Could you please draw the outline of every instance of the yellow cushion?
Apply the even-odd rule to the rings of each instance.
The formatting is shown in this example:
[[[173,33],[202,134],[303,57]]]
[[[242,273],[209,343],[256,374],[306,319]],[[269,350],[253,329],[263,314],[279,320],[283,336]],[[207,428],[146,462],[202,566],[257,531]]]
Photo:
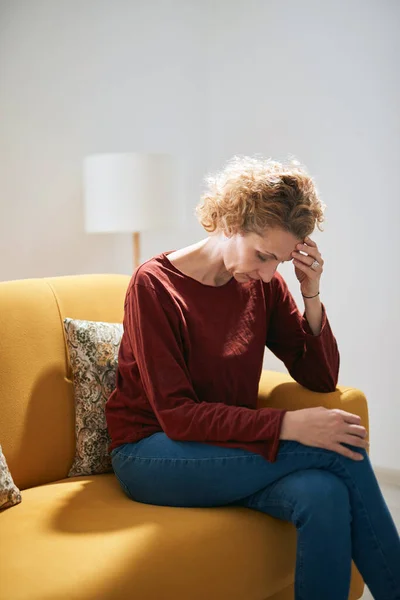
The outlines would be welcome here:
[[[125,496],[113,474],[71,478],[22,491],[22,503],[3,513],[0,524],[0,600],[52,600],[61,599],[126,600],[130,598],[140,600],[187,600],[262,599],[292,584],[294,575],[296,532],[293,526],[247,508],[229,507],[206,509],[160,507],[133,502]]]

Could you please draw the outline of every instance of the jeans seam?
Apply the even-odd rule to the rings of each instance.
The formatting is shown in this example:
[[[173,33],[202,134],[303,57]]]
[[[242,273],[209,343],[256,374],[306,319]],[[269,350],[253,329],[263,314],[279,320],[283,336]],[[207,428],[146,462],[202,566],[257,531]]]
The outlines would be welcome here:
[[[241,459],[255,461],[266,461],[262,456],[226,456],[210,457],[198,458],[184,458],[162,457],[143,457],[124,454],[122,451],[112,456],[124,457],[122,458],[130,460],[140,460],[147,461],[145,460],[160,461],[183,462],[199,462],[208,461],[217,462],[221,460],[234,460],[236,461]]]
[[[298,563],[297,567],[296,588],[295,592],[296,594],[296,599],[301,600],[305,600],[303,593],[303,547],[300,541],[297,539],[297,557]]]

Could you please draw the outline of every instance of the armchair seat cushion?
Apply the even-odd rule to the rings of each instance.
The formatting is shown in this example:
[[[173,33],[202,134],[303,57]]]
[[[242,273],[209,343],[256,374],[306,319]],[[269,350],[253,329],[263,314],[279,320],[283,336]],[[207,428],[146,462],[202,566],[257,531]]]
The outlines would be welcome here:
[[[240,507],[196,508],[161,507],[134,502],[125,496],[113,474],[70,478],[24,490],[21,503],[1,515],[0,538],[8,542],[0,544],[1,585],[0,598],[18,600],[126,600],[130,598],[140,600],[187,598],[194,600],[220,600],[224,598],[243,600],[262,600],[269,589],[268,597],[292,585],[294,576],[296,533],[292,525],[252,510]]]

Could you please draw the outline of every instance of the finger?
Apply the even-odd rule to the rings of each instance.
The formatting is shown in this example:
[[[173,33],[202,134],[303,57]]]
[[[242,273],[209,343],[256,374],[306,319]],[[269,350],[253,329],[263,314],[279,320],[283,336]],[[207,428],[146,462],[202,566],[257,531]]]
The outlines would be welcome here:
[[[315,247],[317,247],[317,245],[308,235],[304,240],[304,242],[308,245]]]
[[[346,434],[341,436],[338,440],[341,443],[345,443],[354,446],[366,449],[369,447],[369,442],[365,439],[358,436],[349,434]]]
[[[303,244],[298,244],[297,247],[297,254],[301,251],[305,253],[322,264],[324,263],[324,262],[320,253],[317,247],[311,247],[307,245]]]
[[[293,259],[293,261],[294,265],[302,271],[306,273],[309,277],[312,280],[316,279],[320,277],[322,273],[322,271],[317,271],[304,263],[296,259]]]
[[[368,433],[365,427],[364,427],[360,425],[356,425],[352,424],[353,425],[348,425],[346,428],[346,433],[349,434],[361,437],[362,438],[366,438],[368,437]]]
[[[294,252],[293,255],[295,260],[299,260],[300,261],[308,266],[310,266],[312,265],[314,261],[314,257],[304,255],[299,252]]]
[[[364,457],[361,453],[353,451],[344,446],[339,443],[338,443],[333,446],[333,450],[342,455],[353,460],[363,460]]]
[[[350,423],[359,424],[361,421],[361,417],[358,415],[351,413],[348,412],[341,409],[330,409],[337,413],[343,416],[345,422]]]
[[[302,250],[301,251],[306,253],[310,256],[313,256],[315,259],[319,253],[318,249],[316,247],[312,247],[301,243],[296,246],[296,250],[298,251]]]

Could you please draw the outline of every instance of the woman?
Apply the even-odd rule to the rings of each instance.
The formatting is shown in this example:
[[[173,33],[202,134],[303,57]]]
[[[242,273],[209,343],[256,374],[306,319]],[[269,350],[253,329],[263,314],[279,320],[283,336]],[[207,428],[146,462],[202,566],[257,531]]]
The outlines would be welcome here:
[[[366,454],[366,431],[357,415],[321,407],[292,411],[256,407],[265,346],[284,362],[291,376],[302,385],[317,392],[334,392],[338,381],[339,353],[320,295],[320,279],[325,265],[317,245],[309,236],[323,220],[323,208],[310,175],[295,161],[285,165],[275,161],[248,157],[234,157],[222,172],[208,178],[208,188],[195,212],[209,236],[191,246],[157,255],[140,266],[133,275],[125,299],[124,332],[120,348],[116,388],[105,405],[113,468],[124,492],[134,501],[167,506],[206,507],[232,504],[251,508],[295,524],[302,555],[296,566],[296,598],[304,600],[348,600],[352,557],[375,598],[379,600],[400,600],[400,540]],[[301,315],[284,279],[276,270],[280,262],[292,261],[304,300],[305,312]]]

